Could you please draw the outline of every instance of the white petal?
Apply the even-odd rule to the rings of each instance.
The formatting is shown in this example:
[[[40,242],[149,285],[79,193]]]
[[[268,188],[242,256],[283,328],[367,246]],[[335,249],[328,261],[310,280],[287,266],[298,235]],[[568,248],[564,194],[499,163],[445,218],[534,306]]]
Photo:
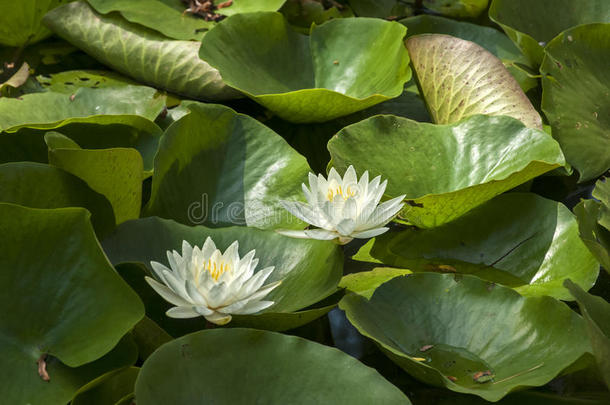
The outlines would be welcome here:
[[[272,272],[275,268],[272,266],[260,270],[244,283],[239,292],[240,297],[244,296],[248,296],[255,292],[261,287]]]
[[[388,223],[394,216],[398,214],[404,205],[401,201],[404,197],[402,196],[386,202],[379,205],[376,209],[371,215],[364,225],[368,228],[376,227],[384,225]]]
[[[163,271],[163,282],[171,289],[176,293],[181,296],[186,297],[186,292],[183,279],[176,277],[174,273],[169,271]]]
[[[259,290],[255,292],[249,296],[243,298],[251,301],[257,301],[263,298],[276,288],[281,284],[281,280],[269,284],[264,286]]]
[[[356,199],[352,197],[349,197],[345,202],[343,209],[342,215],[344,219],[355,219],[357,215],[357,210],[358,208]]]
[[[190,318],[194,318],[202,315],[196,312],[192,306],[188,307],[184,306],[169,308],[169,310],[165,312],[168,317],[181,319]]]
[[[331,231],[323,229],[308,229],[310,230],[305,230],[303,231],[305,234],[307,238],[321,240],[330,240],[334,239],[339,236],[335,231]]]
[[[201,250],[204,258],[204,261],[207,261],[217,249],[215,244],[212,239],[208,236],[205,241],[203,246]]]
[[[182,259],[178,252],[174,251],[168,251],[166,252],[170,268],[174,271],[179,271],[179,268],[182,267],[183,260]]]
[[[239,244],[237,240],[236,240],[226,249],[223,255],[224,262],[233,265],[238,264],[239,260],[239,252],[238,254]]]
[[[191,305],[191,303],[182,297],[177,294],[166,286],[149,277],[145,277],[145,279],[148,283],[163,299],[172,304],[178,306],[182,306]]]
[[[353,166],[351,164],[346,171],[344,175],[342,183],[344,191],[345,190],[347,190],[349,186],[353,189],[357,187],[357,177],[356,172]]]
[[[305,222],[312,225],[319,226],[318,216],[312,208],[308,205],[301,202],[285,201],[280,201],[281,206],[291,213],[291,214]]]
[[[204,315],[205,319],[212,323],[219,325],[224,325],[230,322],[232,318],[231,315],[223,314],[222,314],[218,312],[215,312],[209,315]]]
[[[341,184],[342,184],[342,179],[334,167],[331,167],[331,168],[328,175],[328,181],[329,183],[333,181],[333,179],[336,183]]]
[[[235,278],[239,277],[243,274],[247,272],[251,265],[252,265],[255,254],[255,250],[253,249],[240,259],[237,268],[236,267],[234,271],[235,273]]]
[[[224,305],[226,299],[229,292],[226,283],[218,283],[213,286],[207,291],[206,298],[209,307],[213,308],[217,308]]]
[[[379,227],[381,228],[377,228],[364,231],[352,234],[351,236],[354,238],[365,239],[374,237],[384,233],[390,229],[386,227]]]
[[[350,236],[354,230],[356,224],[354,220],[350,218],[351,219],[346,219],[341,221],[337,226],[337,232],[341,235],[346,236]]]
[[[154,272],[158,279],[163,280],[163,272],[165,271],[169,271],[171,270],[162,264],[154,261],[151,261],[151,266]]]
[[[185,263],[189,263],[191,262],[193,249],[191,245],[185,240],[183,240],[182,245],[182,258],[184,262]]]
[[[199,305],[208,306],[207,301],[203,295],[199,292],[194,283],[190,280],[186,280],[185,284],[185,288],[191,302],[197,305]]]

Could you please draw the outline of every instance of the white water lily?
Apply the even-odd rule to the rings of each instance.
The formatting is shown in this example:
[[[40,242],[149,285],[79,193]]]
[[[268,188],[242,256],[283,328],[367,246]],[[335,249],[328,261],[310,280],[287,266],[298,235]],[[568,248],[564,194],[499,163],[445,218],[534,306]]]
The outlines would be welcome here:
[[[327,179],[322,175],[309,174],[309,190],[306,185],[301,184],[308,203],[293,201],[281,201],[282,206],[296,217],[320,229],[306,229],[301,231],[281,230],[277,232],[291,237],[330,240],[336,239],[338,243],[345,244],[356,238],[370,238],[386,232],[389,228],[382,226],[389,222],[402,208],[404,195],[379,204],[387,185],[387,180],[381,183],[381,177],[377,176],[369,183],[369,174],[366,170],[358,181],[354,167],[350,165],[342,179],[335,169],[331,168]]]
[[[275,302],[261,300],[282,282],[278,281],[262,286],[274,269],[273,265],[253,273],[259,261],[255,256],[255,249],[249,252],[240,259],[238,251],[238,240],[231,244],[222,254],[209,236],[201,249],[197,246],[193,247],[184,240],[182,246],[182,255],[175,251],[166,251],[170,269],[160,263],[152,261],[151,266],[161,283],[149,277],[145,279],[155,291],[164,299],[175,306],[166,311],[167,316],[174,318],[189,318],[202,316],[211,323],[223,325],[231,321],[233,314],[243,315],[256,313],[271,306]]]

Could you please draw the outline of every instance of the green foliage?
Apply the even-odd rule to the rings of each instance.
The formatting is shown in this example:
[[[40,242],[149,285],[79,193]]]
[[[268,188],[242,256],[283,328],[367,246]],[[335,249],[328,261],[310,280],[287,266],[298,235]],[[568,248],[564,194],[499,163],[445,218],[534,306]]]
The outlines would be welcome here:
[[[0,307],[1,403],[38,405],[295,404],[353,404],[484,405],[609,404],[610,374],[610,96],[610,4],[609,0],[25,0],[0,3]]]

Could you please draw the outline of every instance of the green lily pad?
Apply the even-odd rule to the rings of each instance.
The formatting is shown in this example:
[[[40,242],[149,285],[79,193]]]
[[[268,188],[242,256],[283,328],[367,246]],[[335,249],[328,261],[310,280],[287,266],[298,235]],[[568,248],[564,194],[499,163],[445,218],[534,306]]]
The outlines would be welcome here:
[[[47,14],[44,20],[45,24],[58,35],[114,69],[139,81],[175,93],[196,99],[223,100],[240,97],[239,93],[224,84],[218,72],[198,57],[199,42],[171,40],[153,31],[128,22],[116,13],[105,15],[97,14],[88,4],[81,2],[74,2],[58,8]]]
[[[287,0],[233,0],[231,5],[221,8],[216,10],[216,13],[229,16],[241,13],[247,13],[271,11],[275,11],[281,8],[286,1]]]
[[[312,320],[295,313],[319,301],[335,292],[342,273],[343,256],[338,246],[322,241],[295,239],[283,236],[271,231],[266,231],[248,227],[229,227],[213,229],[200,226],[191,227],[168,220],[151,217],[127,222],[119,226],[115,232],[103,241],[102,245],[111,262],[116,265],[122,263],[137,263],[145,265],[150,273],[150,261],[167,262],[166,251],[180,248],[183,240],[200,247],[208,236],[212,238],[220,250],[225,250],[233,241],[238,240],[240,255],[256,248],[256,257],[261,260],[256,270],[275,265],[275,271],[269,276],[268,283],[282,279],[284,281],[265,298],[276,302],[273,306],[263,311],[262,315],[277,314],[296,317],[305,321]],[[202,319],[184,320],[153,316],[160,310],[147,305],[147,315],[171,334],[173,329],[179,329],[183,324],[187,331],[194,325],[200,329],[206,324]],[[154,301],[143,296],[144,301],[165,308],[166,303],[158,296]],[[157,295],[151,288],[141,289],[146,294]],[[139,282],[144,283],[144,274],[137,275]],[[257,315],[247,316],[253,321]]]
[[[430,271],[474,274],[480,278],[512,287],[521,294],[527,296],[547,295],[560,299],[571,300],[571,296],[563,287],[563,281],[569,278],[587,290],[593,286],[599,273],[598,263],[579,238],[577,222],[573,214],[562,204],[528,193],[510,193],[499,196],[452,222],[431,230],[408,229],[401,232],[384,234],[376,238],[363,247],[354,258],[360,260],[381,262],[387,265],[408,268],[414,271]]]
[[[115,404],[125,396],[134,392],[135,382],[140,370],[138,367],[130,367],[114,371],[105,375],[101,376],[87,384],[78,391],[70,405],[108,405]]]
[[[387,18],[390,17],[405,17],[413,14],[413,9],[411,5],[407,4],[401,0],[348,0],[349,5],[357,16],[362,17]]]
[[[50,164],[60,168],[82,179],[95,191],[105,196],[113,207],[116,223],[119,224],[127,220],[139,218],[142,198],[142,182],[144,175],[142,158],[137,150],[129,148],[91,149],[82,149],[70,139],[58,133],[49,132],[44,136],[49,149],[48,155]],[[68,145],[71,141],[72,145]]]
[[[154,157],[156,153],[162,133],[161,129],[153,122],[143,117],[132,115],[98,115],[90,117],[69,119],[55,124],[54,128],[43,129],[31,128],[25,126],[12,132],[0,132],[0,163],[22,161],[48,162],[48,149],[43,137],[48,129],[54,129],[73,140],[84,148],[91,149],[102,149],[116,147],[134,148],[139,151],[143,159],[144,169],[148,171],[152,170]],[[44,108],[49,108],[45,104]]]
[[[488,5],[489,0],[423,0],[422,5],[426,8],[430,10],[446,16],[462,18],[470,17],[471,18],[479,16],[482,12],[486,10]]]
[[[331,164],[342,173],[352,164],[360,175],[367,169],[373,176],[380,175],[389,182],[386,191],[388,198],[406,194],[408,204],[400,215],[417,226],[427,228],[435,227],[454,220],[480,204],[535,177],[565,164],[559,145],[545,132],[532,128],[526,128],[520,121],[506,116],[484,116],[478,115],[451,125],[434,125],[392,116],[376,116],[344,128],[328,142],[328,148],[332,157]]]
[[[35,78],[46,91],[68,94],[74,94],[77,89],[82,87],[89,88],[119,88],[127,86],[138,86],[137,82],[111,71],[95,70],[72,70],[70,71],[64,71],[48,75],[39,75]],[[150,106],[156,106],[156,109],[165,102],[165,98],[156,98],[156,104],[151,102]],[[156,117],[148,117],[153,119]],[[159,111],[156,111],[158,116]]]
[[[185,224],[205,224],[211,226],[247,225],[262,228],[303,228],[303,223],[293,218],[281,205],[279,201],[302,198],[301,183],[306,180],[310,169],[305,158],[292,149],[281,137],[253,118],[236,112],[225,106],[198,103],[188,105],[190,113],[182,117],[167,129],[162,140],[156,157],[151,197],[144,214],[170,218]]]
[[[293,336],[289,336],[271,332],[248,329],[217,329],[194,333],[175,340],[161,347],[144,364],[136,383],[136,399],[146,404],[191,404],[199,402],[213,402],[226,404],[241,403],[247,398],[266,404],[348,403],[353,404],[411,404],[406,396],[374,370],[336,349]]]
[[[500,25],[505,32],[530,60],[533,65],[537,66],[541,64],[544,54],[543,47],[562,31],[578,25],[596,22],[610,22],[610,3],[606,0],[588,0],[576,2],[572,0],[493,0],[489,10],[490,19]]]
[[[29,162],[15,162],[13,163],[0,164],[0,201],[35,208],[49,208],[82,207],[88,209],[91,213],[91,222],[98,236],[108,235],[114,228],[115,220],[112,207],[106,198],[91,189],[84,181],[73,175],[60,169],[44,164]]]
[[[27,0],[15,2],[8,1],[0,3],[0,44],[15,47],[30,45],[43,39],[51,35],[51,32],[42,25],[41,21],[46,12],[70,0]]]
[[[552,127],[553,136],[558,140],[565,154],[567,161],[580,172],[580,181],[593,179],[610,168],[610,101],[610,84],[607,79],[610,62],[610,24],[593,24],[576,27],[562,33],[549,43],[545,50],[545,57],[541,67],[543,92],[542,107]],[[604,3],[610,6],[610,2]]]
[[[529,127],[542,129],[542,120],[517,82],[504,66],[501,60],[476,43],[443,34],[423,34],[408,39],[406,43],[420,88],[434,122],[438,124],[456,123],[466,117],[478,114],[497,115],[507,115],[520,120]]]
[[[146,315],[134,328],[132,331],[133,338],[138,347],[139,357],[142,361],[149,357],[158,347],[172,340],[171,336],[155,322]],[[121,275],[120,269],[117,269]]]
[[[72,94],[52,92],[42,92],[23,95],[19,98],[0,98],[0,130],[12,132],[24,127],[40,129],[51,129],[60,127],[72,122],[90,122],[94,116],[109,115],[138,115],[152,121],[157,117],[164,107],[165,103],[164,97],[155,97],[156,90],[152,88],[143,86],[126,86],[122,88],[79,88]]]
[[[610,227],[607,225],[610,220],[610,197],[609,182],[607,179],[598,181],[592,195],[599,200],[583,200],[573,209],[578,219],[580,237],[605,270],[610,272]]]
[[[395,277],[407,275],[412,273],[410,270],[385,267],[377,267],[370,271],[359,272],[346,275],[340,280],[339,287],[340,287],[359,294],[365,297],[370,298],[377,287]]]
[[[71,397],[75,370],[70,371],[54,360],[47,367],[49,382],[43,381],[44,371],[37,372],[37,364],[47,354],[69,367],[79,367],[98,359],[110,351],[119,341],[143,316],[144,308],[136,294],[120,279],[101,250],[89,221],[89,213],[82,208],[36,209],[4,203],[0,205],[0,236],[1,240],[0,265],[1,306],[12,309],[0,319],[0,339],[3,343],[0,354],[7,364],[11,364],[11,371],[0,382],[0,387],[4,400],[10,403],[66,403]],[[23,249],[27,246],[32,246],[31,253]],[[35,294],[24,294],[24,291],[35,291]]]
[[[10,88],[17,88],[21,86],[28,80],[29,76],[30,69],[29,65],[24,61],[19,68],[20,69],[15,70],[13,74],[5,81],[0,84],[0,95],[5,96]]]
[[[200,50],[200,57],[220,71],[226,83],[239,90],[284,119],[293,122],[323,122],[359,111],[401,94],[404,86],[411,76],[409,58],[402,41],[406,32],[405,28],[399,24],[378,19],[360,18],[335,19],[318,26],[313,26],[309,37],[292,30],[282,15],[278,13],[251,13],[228,17],[207,33]]]
[[[603,298],[591,295],[570,280],[566,280],[565,286],[571,293],[578,303],[582,314],[586,321],[590,339],[597,361],[600,371],[605,380],[607,386],[610,390],[610,303],[606,302]]]
[[[498,286],[490,287],[489,283],[472,276],[455,277],[449,274],[417,273],[412,275],[395,278],[381,285],[369,300],[355,293],[345,296],[340,303],[350,322],[364,335],[374,340],[397,364],[414,377],[429,384],[448,388],[453,391],[477,395],[489,401],[497,401],[510,392],[520,387],[544,385],[591,350],[587,339],[585,321],[562,303],[550,297],[524,297],[509,288]]]

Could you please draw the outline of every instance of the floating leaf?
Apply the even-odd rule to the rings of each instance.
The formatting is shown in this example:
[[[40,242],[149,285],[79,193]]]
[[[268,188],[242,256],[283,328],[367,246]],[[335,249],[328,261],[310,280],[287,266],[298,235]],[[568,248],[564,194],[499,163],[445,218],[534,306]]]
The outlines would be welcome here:
[[[513,287],[521,294],[527,296],[548,295],[559,299],[570,300],[570,296],[563,287],[564,280],[570,278],[587,290],[595,283],[599,270],[598,263],[581,241],[578,234],[578,226],[573,214],[562,204],[532,194],[520,193],[509,193],[497,197],[449,224],[430,230],[420,230],[408,229],[401,232],[385,234],[370,242],[359,251],[355,258],[368,261],[374,259],[390,266],[404,267],[416,271],[427,271],[469,273],[484,279]]]
[[[54,92],[72,95],[79,88],[121,88],[127,86],[138,86],[137,82],[111,71],[95,70],[74,70],[60,72],[49,75],[39,75],[35,79],[43,86],[44,90]],[[151,107],[155,105],[157,116],[161,107],[166,100],[162,97],[154,99],[155,103],[151,103]],[[148,118],[154,119],[156,115]]]
[[[211,237],[219,248],[224,251],[235,240],[239,241],[240,256],[251,250],[256,248],[256,257],[260,260],[256,271],[273,265],[276,269],[269,277],[268,282],[283,280],[280,286],[273,290],[266,298],[276,303],[258,316],[276,314],[304,318],[295,312],[314,304],[336,291],[341,274],[343,261],[341,251],[336,245],[322,241],[295,239],[283,236],[271,231],[265,231],[247,227],[229,227],[212,229],[201,226],[191,227],[155,217],[150,217],[124,223],[118,227],[114,234],[103,241],[104,250],[113,264],[128,263],[139,263],[145,265],[150,270],[150,261],[167,262],[166,251],[180,249],[184,239],[193,245],[202,246],[206,238]],[[147,307],[147,314],[167,331],[172,334],[173,325],[191,327],[187,323],[191,321],[201,329],[205,324],[203,318],[190,320],[170,319],[164,315],[160,318],[153,317],[154,308]],[[162,308],[166,305],[161,298],[157,296],[156,305]],[[152,288],[147,288],[148,294],[156,295]],[[243,317],[256,321],[256,315]],[[143,284],[143,273],[138,276]],[[318,312],[320,317],[326,312]]]
[[[540,65],[544,56],[543,49],[545,45],[561,32],[571,27],[583,24],[597,22],[610,22],[610,3],[606,0],[587,0],[576,2],[572,0],[538,0],[534,2],[527,0],[493,0],[489,12],[490,19],[500,25],[507,34],[530,60],[535,66]]]
[[[135,382],[140,369],[136,367],[130,367],[124,369],[115,371],[99,377],[81,388],[72,400],[71,405],[105,405],[114,404],[123,397],[134,392]]]
[[[78,370],[65,367],[79,367],[98,359],[110,351],[143,315],[144,309],[138,297],[118,276],[101,250],[89,222],[89,214],[83,208],[37,209],[2,203],[0,207],[0,250],[0,287],[0,305],[11,310],[5,312],[0,321],[0,339],[4,342],[0,353],[6,364],[11,364],[11,371],[0,382],[0,390],[6,403],[67,403],[74,391],[74,378],[79,379]],[[36,294],[24,294],[33,290]],[[27,253],[24,247],[31,247]]]
[[[339,283],[339,287],[343,288],[369,298],[371,297],[375,289],[385,282],[393,278],[400,276],[407,275],[413,273],[409,270],[385,267],[377,267],[370,271],[352,273],[344,276]]]
[[[26,82],[29,77],[29,73],[30,69],[29,65],[24,61],[19,68],[5,81],[0,84],[0,94],[4,96],[4,93],[8,87],[16,88],[22,85]]]
[[[565,154],[567,161],[580,172],[580,181],[590,180],[600,175],[610,168],[610,101],[610,84],[608,80],[608,67],[610,63],[610,24],[593,24],[581,26],[565,31],[549,43],[545,50],[545,57],[540,69],[543,74],[543,88],[542,107],[551,124],[553,136],[558,140]]]
[[[546,133],[533,128],[527,128],[520,122],[510,117],[475,116],[451,125],[434,125],[391,116],[376,116],[344,128],[328,142],[328,148],[332,157],[331,164],[341,171],[353,164],[359,174],[367,170],[374,176],[379,175],[388,180],[387,195],[392,198],[406,193],[408,204],[401,215],[417,226],[428,228],[442,225],[459,217],[478,205],[539,175],[565,164],[559,145]]]
[[[347,295],[340,303],[340,308],[345,311],[351,323],[364,335],[372,339],[400,366],[413,376],[426,383],[447,388],[453,391],[477,395],[489,401],[496,401],[517,388],[544,385],[592,349],[587,342],[586,327],[583,319],[565,305],[549,297],[523,297],[511,289],[499,286],[490,289],[488,283],[472,276],[455,277],[449,274],[419,273],[392,279],[378,287],[370,300],[356,294]],[[477,382],[474,377],[487,372],[494,376],[492,380]],[[426,345],[434,346],[424,352],[419,349]],[[426,359],[419,362],[415,357]]]
[[[81,207],[85,208],[91,212],[91,222],[98,236],[103,236],[111,232],[114,228],[115,220],[111,205],[106,198],[91,189],[84,181],[73,175],[60,169],[44,164],[29,162],[16,162],[12,163],[0,164],[0,201],[35,208],[50,208]]]
[[[583,200],[573,209],[578,219],[579,230],[580,236],[585,244],[603,267],[610,273],[610,229],[607,222],[610,221],[610,190],[608,190],[610,182],[606,179],[597,182],[592,195],[600,201],[592,200]]]
[[[278,13],[251,13],[229,17],[207,33],[200,50],[200,56],[220,71],[226,83],[239,90],[284,119],[293,122],[323,122],[358,111],[400,95],[411,74],[408,55],[402,41],[407,29],[399,24],[376,19],[360,18],[336,19],[312,28],[310,36],[300,34],[292,30],[282,15]]]
[[[111,14],[106,16],[98,14],[84,2],[76,2],[57,8],[45,16],[45,24],[58,35],[120,72],[140,81],[178,94],[197,99],[222,100],[239,97],[237,92],[225,86],[218,72],[197,56],[199,42],[170,40],[152,31],[127,22],[119,15]]]
[[[58,167],[82,179],[95,191],[105,196],[113,207],[116,223],[119,224],[129,219],[139,218],[142,196],[142,181],[144,177],[142,158],[137,150],[128,148],[96,149],[82,149],[76,144],[69,146],[65,145],[73,140],[60,134],[51,132],[44,136],[49,149],[49,161],[51,165]]]
[[[520,120],[529,127],[542,129],[542,120],[517,82],[504,66],[501,60],[476,43],[442,34],[423,34],[408,39],[406,43],[423,97],[434,121],[439,124],[455,123],[466,117],[478,114],[497,115],[508,115]]]
[[[0,162],[25,161],[48,162],[47,147],[44,140],[44,136],[48,129],[54,129],[73,140],[84,148],[91,149],[101,149],[113,147],[129,147],[137,149],[142,156],[145,170],[152,170],[154,157],[157,150],[162,131],[155,123],[143,117],[132,115],[97,115],[89,117],[69,119],[53,124],[51,128],[42,129],[29,128],[27,124],[14,132],[0,132]],[[39,126],[50,126],[45,124]]]
[[[406,396],[374,370],[365,366],[350,356],[336,349],[318,344],[299,337],[249,329],[217,329],[194,333],[175,340],[161,347],[144,363],[136,384],[136,398],[146,404],[169,404],[183,405],[210,401],[227,404],[244,402],[244,398],[255,398],[259,403],[273,404],[301,402],[367,404],[376,403],[399,404],[411,404]]]
[[[172,219],[187,224],[205,224],[211,226],[245,225],[263,228],[302,228],[302,223],[294,218],[280,205],[280,201],[302,198],[301,182],[306,181],[309,168],[305,158],[292,149],[281,137],[251,117],[237,113],[227,107],[219,105],[191,104],[187,107],[191,112],[171,125],[165,133],[155,160],[155,173],[150,201],[144,213]]]
[[[25,46],[39,41],[49,36],[52,33],[42,25],[41,21],[46,12],[71,0],[24,0],[15,2],[9,1],[4,1],[0,3],[0,44],[15,47]]]
[[[585,291],[575,283],[568,279],[564,284],[578,303],[582,314],[587,323],[588,332],[600,371],[608,387],[610,388],[610,303],[606,302],[603,298],[591,295]]]
[[[116,88],[101,89],[79,88],[71,95],[62,93],[50,92],[33,93],[24,95],[19,98],[0,98],[0,130],[12,132],[24,127],[40,129],[48,129],[57,128],[73,122],[89,122],[93,116],[110,115],[139,115],[152,121],[161,112],[165,102],[163,97],[153,98],[156,90],[148,87],[140,86],[126,86],[120,89]]]
[[[422,5],[428,9],[446,16],[463,18],[468,17],[476,17],[486,10],[489,0],[423,0]]]

